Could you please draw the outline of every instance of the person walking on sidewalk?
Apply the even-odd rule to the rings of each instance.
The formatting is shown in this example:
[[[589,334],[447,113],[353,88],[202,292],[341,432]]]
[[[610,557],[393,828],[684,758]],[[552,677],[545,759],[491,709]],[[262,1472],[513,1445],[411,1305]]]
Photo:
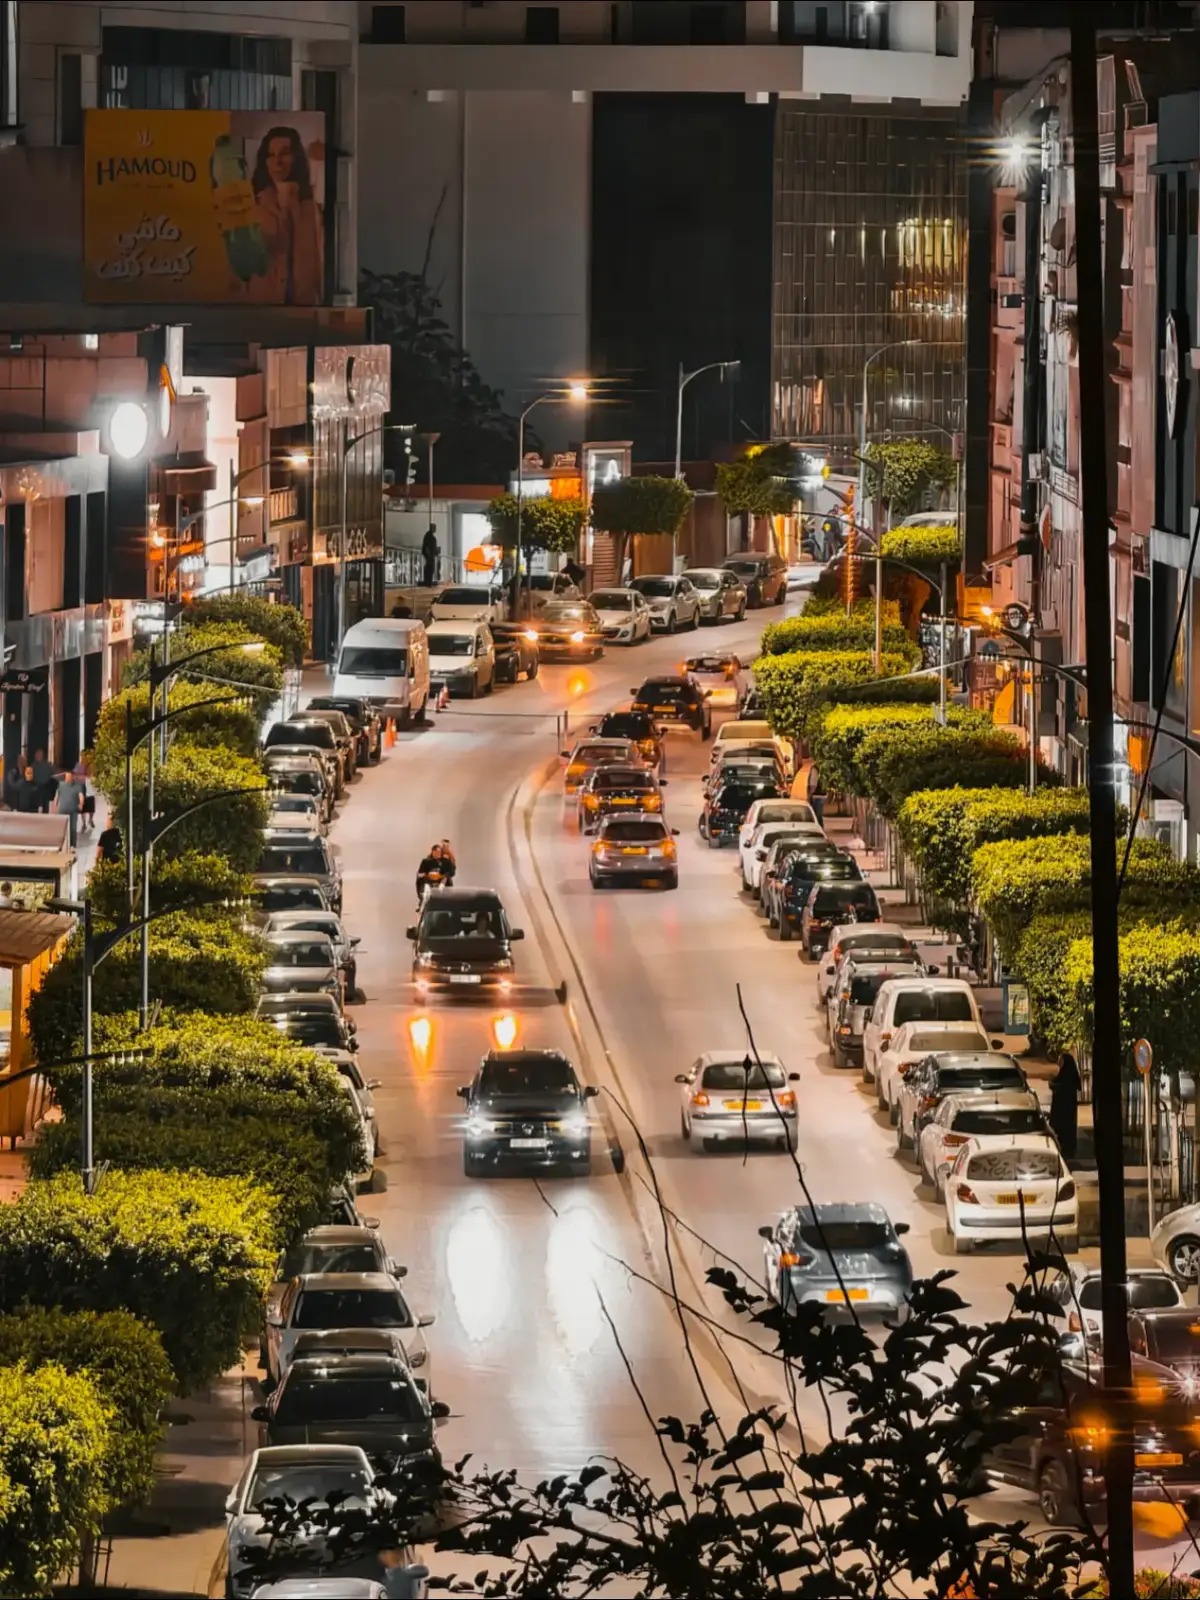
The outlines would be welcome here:
[[[1082,1081],[1074,1055],[1065,1051],[1060,1058],[1059,1070],[1051,1086],[1051,1101],[1048,1117],[1050,1127],[1059,1145],[1062,1156],[1069,1164],[1075,1159],[1078,1135],[1078,1113],[1079,1093]]]
[[[35,780],[33,764],[26,764],[16,787],[16,810],[24,814],[33,814],[42,810],[41,793]]]
[[[70,842],[73,847],[77,841],[78,827],[83,801],[86,795],[86,784],[79,770],[72,774],[65,774],[57,781],[56,796],[56,807],[58,814],[68,816]]]
[[[32,777],[39,794],[38,810],[44,813],[48,813],[56,792],[57,779],[53,764],[47,759],[44,749],[37,749],[34,754],[32,765]]]

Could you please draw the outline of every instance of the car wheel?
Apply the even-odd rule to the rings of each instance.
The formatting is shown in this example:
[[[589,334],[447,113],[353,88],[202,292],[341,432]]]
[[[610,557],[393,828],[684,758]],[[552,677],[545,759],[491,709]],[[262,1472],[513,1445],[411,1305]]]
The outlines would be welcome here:
[[[898,1126],[900,1119],[900,1108],[898,1102],[889,1099],[887,1107],[890,1122],[892,1126]]]
[[[788,1153],[795,1153],[798,1141],[797,1130],[793,1128],[788,1131],[781,1142],[781,1149]]]
[[[700,619],[698,609],[693,612],[689,625],[690,630],[695,631],[699,626]]]
[[[735,616],[735,621],[739,623],[745,621],[747,607],[745,602],[743,602]]]
[[[1172,1240],[1168,1248],[1168,1264],[1173,1274],[1180,1282],[1190,1284],[1196,1282],[1200,1274],[1200,1237],[1184,1234]]]
[[[673,635],[676,631],[677,627],[677,614],[673,610],[668,616],[666,627],[666,632]]]
[[[703,1150],[707,1153],[711,1153],[717,1148],[719,1141],[713,1138],[705,1137],[701,1142]]]
[[[677,890],[679,885],[678,873],[676,873],[664,879],[664,887],[668,890]]]
[[[539,662],[536,658],[527,670],[527,680],[531,681],[537,678],[539,670]]]
[[[690,1143],[690,1133],[685,1114],[681,1109],[680,1116],[680,1135],[682,1140],[686,1143]]]
[[[790,942],[792,938],[792,930],[785,916],[781,913],[778,924],[778,935],[780,942]]]
[[[867,1067],[865,1052],[861,1068],[861,1079],[864,1084],[870,1084],[872,1079]]]
[[[707,741],[712,738],[712,723],[710,718],[704,724],[702,728],[702,740]]]
[[[1052,1526],[1080,1526],[1081,1520],[1075,1489],[1066,1466],[1055,1457],[1043,1463],[1038,1480],[1038,1500],[1044,1519]]]
[[[956,1255],[967,1255],[971,1253],[973,1245],[973,1241],[969,1238],[957,1235],[951,1232],[951,1237],[954,1253]]]
[[[877,1105],[879,1110],[885,1111],[890,1110],[885,1096],[883,1084],[881,1078],[877,1076],[875,1081]]]
[[[905,1126],[902,1117],[897,1119],[897,1147],[901,1152],[913,1149],[913,1140],[905,1130]]]
[[[494,692],[495,686],[495,679],[494,676],[488,680],[484,687],[483,692],[486,695],[490,695]]]
[[[846,1063],[844,1054],[836,1040],[832,1042],[832,1056],[834,1067],[840,1069],[845,1067]]]

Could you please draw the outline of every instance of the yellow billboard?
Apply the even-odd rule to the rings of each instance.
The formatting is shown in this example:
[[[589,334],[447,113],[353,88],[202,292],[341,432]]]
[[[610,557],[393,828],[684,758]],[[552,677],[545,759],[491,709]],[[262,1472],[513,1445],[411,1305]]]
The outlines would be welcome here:
[[[324,115],[314,112],[147,111],[101,109],[86,112],[84,182],[84,298],[90,302],[157,302],[312,305],[323,303],[325,160]]]

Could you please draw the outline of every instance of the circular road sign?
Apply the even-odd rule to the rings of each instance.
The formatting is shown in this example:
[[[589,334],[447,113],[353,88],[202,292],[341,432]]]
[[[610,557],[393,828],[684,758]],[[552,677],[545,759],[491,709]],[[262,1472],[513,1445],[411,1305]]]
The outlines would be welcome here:
[[[1141,1075],[1147,1075],[1151,1070],[1153,1062],[1153,1051],[1149,1041],[1144,1038],[1137,1040],[1133,1048],[1134,1064]]]

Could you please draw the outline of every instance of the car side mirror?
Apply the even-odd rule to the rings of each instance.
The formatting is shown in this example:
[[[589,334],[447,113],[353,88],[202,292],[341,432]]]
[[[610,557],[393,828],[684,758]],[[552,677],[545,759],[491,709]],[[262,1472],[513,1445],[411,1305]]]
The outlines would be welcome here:
[[[929,964],[927,968],[928,975],[935,976],[940,973],[940,967],[935,964]]]
[[[594,1098],[598,1096],[600,1091],[598,1086],[594,1085],[585,1085],[583,1092],[585,1098]]]
[[[367,1089],[372,1091],[380,1087],[383,1080],[377,1079],[366,1080],[365,1085]]]
[[[911,1226],[908,1222],[902,1221],[894,1224],[894,1232],[898,1235],[908,1234]]]
[[[390,1256],[387,1260],[387,1270],[390,1276],[397,1278],[401,1278],[407,1275],[407,1267],[396,1262]]]
[[[672,836],[678,837],[680,833],[679,829],[673,826],[670,831]]]
[[[666,778],[662,777],[658,780],[659,782],[659,787],[666,787],[670,781]]]
[[[265,1319],[268,1326],[279,1328],[283,1326],[282,1317],[279,1309],[276,1305],[268,1308],[265,1314]]]
[[[631,687],[629,693],[635,696],[638,694],[638,689],[635,687]]]
[[[435,1422],[443,1420],[449,1417],[451,1413],[449,1405],[444,1402],[438,1401],[434,1401],[431,1405],[431,1413]]]
[[[588,732],[593,735],[598,733],[598,725],[589,725]]]
[[[769,1225],[763,1225],[757,1230],[760,1237],[768,1241],[773,1239],[775,1230]]]
[[[564,759],[569,759],[570,752],[566,750],[560,751],[560,756]]]
[[[251,1420],[259,1422],[268,1422],[270,1414],[267,1405],[258,1405],[253,1407],[250,1414]]]
[[[513,941],[519,941],[525,939],[525,931],[521,928],[513,928],[510,933],[510,939]]]
[[[416,1324],[418,1328],[425,1328],[433,1325],[436,1320],[436,1313],[426,1313],[418,1316],[416,1320]]]
[[[797,1082],[801,1081],[801,1075],[797,1072],[788,1073],[788,1082]]]
[[[418,930],[416,925],[410,925],[406,928],[405,937],[411,940],[415,940],[417,936]]]
[[[685,1074],[676,1074],[674,1080],[677,1084],[686,1085],[691,1081],[689,1075]]]
[[[238,1499],[236,1488],[228,1494],[224,1503],[224,1509],[225,1515],[232,1517],[236,1514]],[[332,672],[332,668],[328,669]]]
[[[361,936],[353,936],[348,941],[352,947],[357,948],[361,943]]]
[[[364,1226],[373,1230],[378,1230],[380,1226],[380,1219],[377,1217],[360,1215],[359,1222]]]
[[[348,1048],[352,1053],[357,1052],[360,1048],[360,1044],[356,1037],[351,1036],[348,1041]]]
[[[459,1086],[456,1090],[456,1095],[461,1099],[465,1100],[469,1097],[470,1091],[469,1086]]]

